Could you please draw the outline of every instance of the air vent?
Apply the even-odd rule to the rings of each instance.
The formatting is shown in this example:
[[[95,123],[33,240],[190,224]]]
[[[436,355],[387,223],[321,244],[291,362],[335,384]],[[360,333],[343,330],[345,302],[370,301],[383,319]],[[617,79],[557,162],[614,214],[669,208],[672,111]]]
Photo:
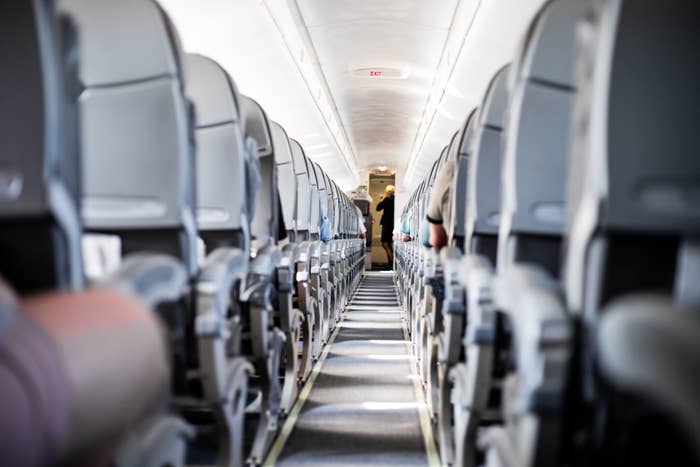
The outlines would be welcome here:
[[[378,79],[405,79],[408,74],[406,71],[396,68],[380,67],[370,67],[368,68],[359,68],[352,71],[353,75],[359,77]]]

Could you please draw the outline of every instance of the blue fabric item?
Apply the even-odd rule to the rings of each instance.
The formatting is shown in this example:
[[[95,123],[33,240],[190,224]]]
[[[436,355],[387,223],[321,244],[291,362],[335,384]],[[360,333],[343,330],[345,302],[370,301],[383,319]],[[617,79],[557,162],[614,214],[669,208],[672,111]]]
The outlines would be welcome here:
[[[430,224],[427,219],[423,219],[420,225],[420,241],[422,245],[426,247],[431,248],[430,241],[429,242],[430,236]]]
[[[331,224],[329,221],[326,210],[323,204],[321,204],[321,214],[322,218],[321,223],[319,235],[321,241],[327,242],[333,239],[333,234]]]
[[[402,220],[401,229],[401,233],[406,235],[411,236],[411,228],[412,212],[408,211]]]

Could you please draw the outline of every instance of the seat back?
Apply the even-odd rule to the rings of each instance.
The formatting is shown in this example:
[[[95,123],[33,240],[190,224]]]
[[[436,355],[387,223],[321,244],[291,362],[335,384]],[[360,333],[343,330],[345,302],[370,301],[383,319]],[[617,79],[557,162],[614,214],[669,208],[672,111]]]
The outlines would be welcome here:
[[[329,226],[331,233],[331,238],[334,238],[336,232],[334,228],[335,218],[336,214],[335,207],[335,202],[334,195],[335,187],[333,182],[330,178],[327,173],[323,172],[324,177],[326,185],[327,211]]]
[[[246,135],[254,141],[256,146],[260,179],[260,185],[255,195],[255,212],[251,224],[251,236],[257,248],[269,245],[276,244],[278,236],[278,220],[279,198],[277,188],[277,181],[276,166],[272,136],[269,122],[263,109],[256,101],[247,96],[241,95],[240,100],[241,114],[245,122]]]
[[[195,133],[197,148],[196,164],[197,184],[197,219],[200,236],[204,241],[208,253],[221,246],[235,246],[247,251],[250,243],[246,196],[245,163],[245,137],[242,130],[234,83],[224,69],[214,61],[201,55],[187,54],[184,63],[187,77],[186,90],[196,109],[196,129]]]
[[[176,31],[156,2],[137,0],[117,2],[99,1],[99,7],[79,0],[63,0],[60,5],[77,22],[83,44],[80,51],[80,78],[85,88],[81,96],[83,168],[82,178],[83,192],[82,205],[84,226],[87,231],[114,234],[120,236],[122,253],[138,251],[151,251],[169,254],[181,259],[192,277],[197,272],[193,127],[192,110],[183,92],[182,54]],[[129,34],[125,35],[123,26],[129,24]]]
[[[302,146],[294,139],[290,140],[292,152],[293,169],[296,177],[297,203],[295,223],[295,227],[299,242],[310,239],[309,227],[311,214],[311,188],[309,175],[307,171],[306,158]]]
[[[626,2],[615,1],[597,7],[587,23],[594,33],[580,39],[575,83],[578,90],[574,105],[574,128],[569,178],[566,261],[564,273],[569,306],[574,312],[583,313],[586,321],[595,321],[599,307],[621,294],[644,290],[653,290],[675,295],[679,301],[693,306],[700,304],[696,284],[697,236],[700,231],[700,206],[697,202],[700,161],[694,154],[697,121],[700,114],[700,94],[696,90],[700,69],[693,45],[698,37],[697,9],[688,2],[675,2],[669,8],[650,1]],[[647,18],[659,18],[651,23]]]
[[[0,133],[0,274],[10,281],[16,290],[27,292],[50,288],[77,289],[83,286],[79,205],[81,192],[77,97],[80,89],[74,52],[77,45],[75,32],[69,22],[59,20],[53,8],[44,2],[5,2],[0,9],[0,65],[4,70],[0,75],[0,119],[3,123]]]
[[[343,213],[342,208],[341,193],[340,189],[335,182],[332,181],[332,185],[333,189],[332,191],[334,211],[333,224],[333,230],[335,238],[340,238],[340,220]]]
[[[457,134],[453,147],[457,148],[454,160],[456,165],[455,169],[449,214],[452,218],[448,225],[451,225],[452,232],[447,232],[450,243],[464,251],[464,241],[466,233],[467,191],[469,160],[476,119],[477,109],[470,112],[462,128]]]
[[[286,131],[277,122],[272,122],[271,126],[277,171],[279,196],[281,201],[282,213],[285,229],[291,241],[296,240],[295,219],[297,208],[297,178],[295,174],[292,158],[292,149]]]
[[[508,66],[503,66],[493,77],[476,116],[476,125],[468,171],[468,203],[465,247],[468,251],[486,256],[495,264],[497,249],[497,237],[500,219],[500,189],[501,143],[508,98],[507,82]]]
[[[318,185],[318,180],[311,160],[306,157],[305,158],[306,167],[309,178],[311,196],[310,201],[309,232],[311,240],[319,240],[320,213],[320,195]]]
[[[513,262],[527,262],[537,264],[557,278],[560,272],[562,237],[565,220],[566,175],[568,166],[574,85],[575,30],[577,24],[588,7],[587,1],[557,0],[547,4],[534,19],[524,41],[517,61],[511,68],[511,98],[502,168],[501,222],[500,226],[498,259],[499,269]]]
[[[326,181],[323,173],[319,165],[311,160],[311,166],[315,175],[317,183],[318,194],[319,204],[319,215],[318,219],[319,227],[319,235],[321,225],[324,221],[324,216],[327,220],[328,216],[328,201],[326,185]]]

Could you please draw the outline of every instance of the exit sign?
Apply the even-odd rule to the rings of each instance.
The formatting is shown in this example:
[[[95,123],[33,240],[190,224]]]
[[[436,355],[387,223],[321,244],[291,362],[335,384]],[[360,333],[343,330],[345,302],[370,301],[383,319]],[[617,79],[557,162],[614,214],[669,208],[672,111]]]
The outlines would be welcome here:
[[[373,77],[380,77],[382,76],[382,72],[380,71],[370,71],[370,76]]]

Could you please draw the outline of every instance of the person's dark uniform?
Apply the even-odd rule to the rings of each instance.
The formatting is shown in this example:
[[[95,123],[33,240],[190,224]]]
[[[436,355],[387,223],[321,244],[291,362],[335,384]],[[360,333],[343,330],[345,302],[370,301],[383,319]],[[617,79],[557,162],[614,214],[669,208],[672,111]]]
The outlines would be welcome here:
[[[394,197],[393,193],[389,193],[389,196],[385,197],[377,206],[375,210],[383,212],[380,222],[381,226],[381,242],[391,244],[393,240],[394,220]]]

